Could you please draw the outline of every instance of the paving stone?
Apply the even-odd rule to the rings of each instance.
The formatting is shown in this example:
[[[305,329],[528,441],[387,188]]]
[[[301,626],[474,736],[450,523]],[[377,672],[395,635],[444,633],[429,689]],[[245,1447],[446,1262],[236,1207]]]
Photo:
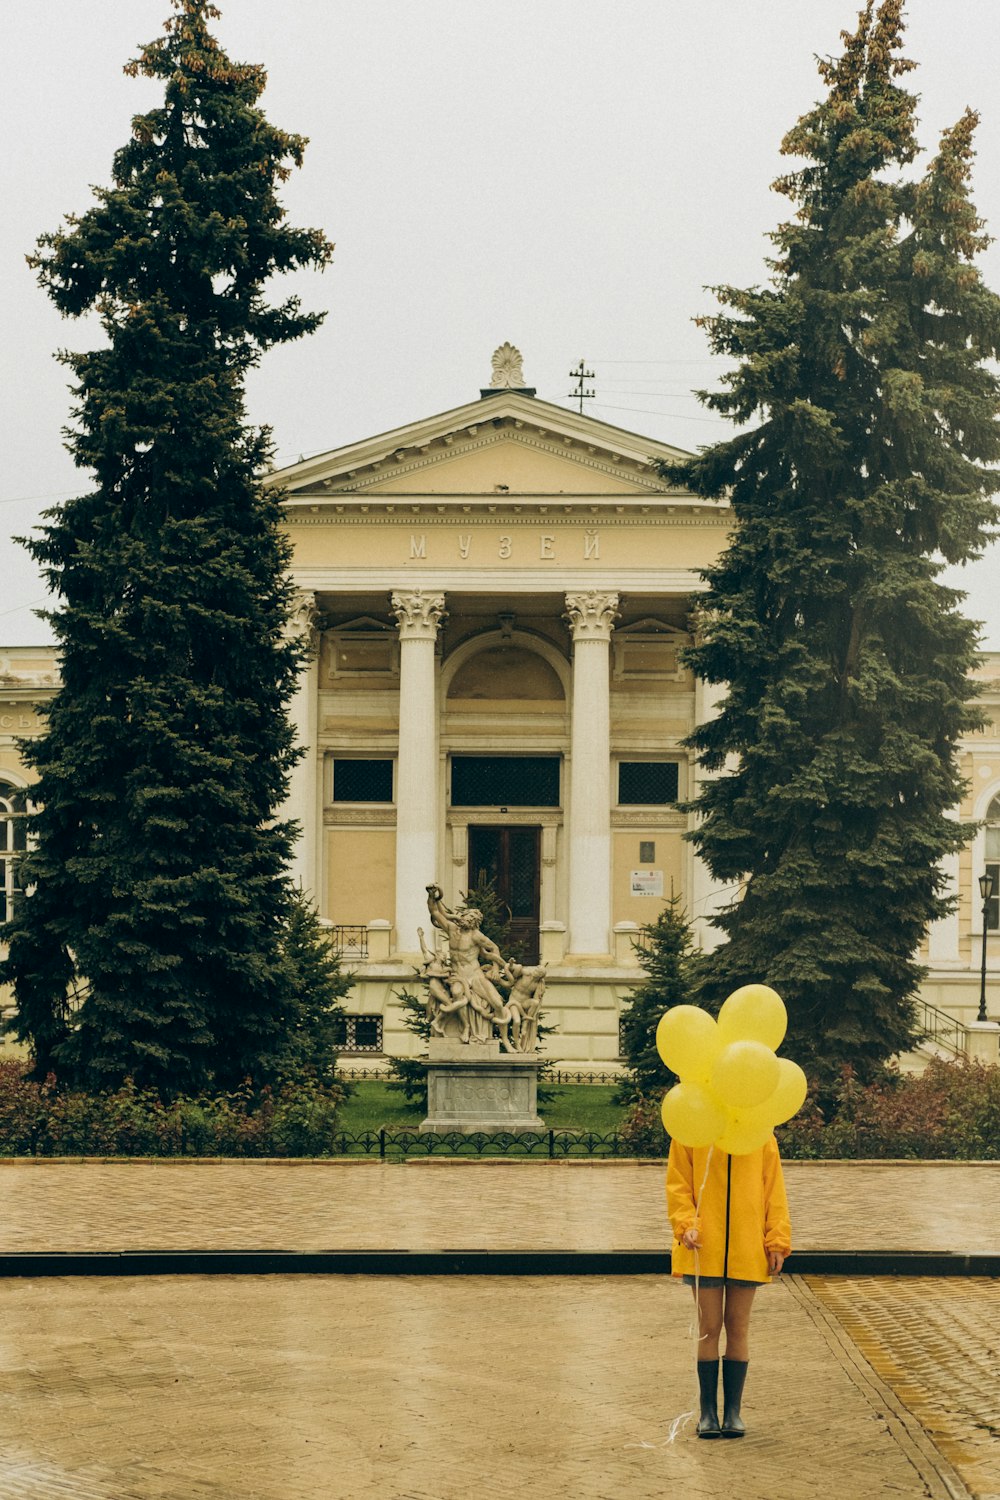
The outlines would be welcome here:
[[[0,1164],[0,1252],[172,1249],[663,1249],[670,1243],[663,1193],[664,1166],[660,1163],[463,1161],[262,1163],[254,1162],[71,1163],[44,1161]],[[1000,1165],[788,1163],[786,1167],[795,1243],[799,1249],[890,1249],[1000,1252]]]
[[[834,1316],[865,1359],[920,1424],[939,1452],[954,1466],[972,1493],[990,1500],[1000,1496],[1000,1289],[994,1279],[982,1278],[958,1280],[877,1278],[807,1278],[809,1289]]]
[[[635,1500],[658,1500],[672,1492],[714,1500],[809,1500],[835,1492],[849,1500],[880,1496],[949,1498],[935,1456],[903,1443],[809,1305],[811,1293],[780,1284],[759,1295],[745,1407],[749,1435],[741,1443],[697,1441],[691,1420],[670,1443],[670,1421],[693,1409],[695,1386],[690,1293],[659,1278],[500,1278],[486,1286],[468,1279],[289,1277],[13,1280],[0,1283],[0,1367],[8,1444],[0,1476],[1,1500],[382,1500]]]

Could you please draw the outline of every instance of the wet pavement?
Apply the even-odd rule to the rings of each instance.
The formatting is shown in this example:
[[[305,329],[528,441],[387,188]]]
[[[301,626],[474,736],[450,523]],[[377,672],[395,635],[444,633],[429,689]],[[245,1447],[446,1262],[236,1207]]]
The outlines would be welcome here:
[[[156,1249],[419,1249],[656,1250],[670,1246],[663,1191],[664,1167],[659,1163],[412,1160],[404,1164],[361,1160],[314,1162],[194,1161],[101,1163],[42,1160],[0,1163],[0,1252]],[[795,1247],[800,1249],[1000,1251],[1000,1164],[858,1163],[786,1163]]]
[[[820,1497],[1000,1497],[1000,1290],[993,1279],[786,1277],[756,1297],[743,1442],[698,1442],[691,1421],[670,1425],[692,1409],[695,1385],[690,1293],[662,1276],[386,1277],[285,1275],[19,1278],[0,1279],[0,1500],[494,1500],[654,1500],[676,1491],[708,1500],[810,1500]],[[631,1163],[40,1163],[0,1166],[0,1251],[159,1248],[658,1248],[666,1245],[661,1166]],[[786,1169],[799,1247],[998,1250],[1000,1165],[791,1164]]]

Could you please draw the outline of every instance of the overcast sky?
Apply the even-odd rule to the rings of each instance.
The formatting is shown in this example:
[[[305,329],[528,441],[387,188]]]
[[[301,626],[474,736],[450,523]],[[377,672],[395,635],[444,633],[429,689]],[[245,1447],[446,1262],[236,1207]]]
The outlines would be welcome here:
[[[264,63],[270,76],[263,106],[275,124],[311,137],[304,165],[283,190],[292,223],[321,226],[338,247],[327,273],[296,278],[306,304],[330,311],[319,334],[268,354],[249,382],[250,415],[273,428],[281,464],[472,400],[488,379],[492,350],[508,338],[523,351],[526,377],[544,399],[568,404],[569,372],[582,356],[596,375],[589,413],[691,450],[728,430],[690,394],[718,374],[692,318],[714,306],[706,284],[760,282],[768,234],[788,208],[768,187],[783,165],[777,149],[784,132],[821,93],[814,55],[839,51],[838,31],[855,20],[850,0],[311,0],[222,0],[217,33],[234,59]],[[31,529],[43,508],[86,485],[60,444],[71,401],[55,349],[85,347],[94,330],[60,319],[23,261],[38,235],[89,205],[89,184],[104,184],[133,114],[150,106],[158,92],[150,82],[125,78],[121,66],[158,31],[170,7],[160,0],[0,0],[7,60],[0,114],[5,151],[5,209],[0,227],[4,468],[0,499],[0,645],[34,644],[49,637],[30,611],[45,593],[31,560],[10,538]],[[1000,234],[1000,3],[996,0],[909,0],[908,54],[919,61],[920,137],[928,150],[968,103],[981,111],[974,197],[994,233]],[[1000,650],[1000,548],[958,577],[989,648]],[[1000,245],[983,257],[987,282],[1000,289]]]

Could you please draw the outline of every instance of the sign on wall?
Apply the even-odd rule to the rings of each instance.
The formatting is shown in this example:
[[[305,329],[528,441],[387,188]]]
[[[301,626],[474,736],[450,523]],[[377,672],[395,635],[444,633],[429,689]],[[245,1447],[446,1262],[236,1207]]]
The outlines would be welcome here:
[[[663,870],[645,869],[643,870],[631,870],[630,875],[630,892],[632,896],[645,896],[662,897],[664,888]]]

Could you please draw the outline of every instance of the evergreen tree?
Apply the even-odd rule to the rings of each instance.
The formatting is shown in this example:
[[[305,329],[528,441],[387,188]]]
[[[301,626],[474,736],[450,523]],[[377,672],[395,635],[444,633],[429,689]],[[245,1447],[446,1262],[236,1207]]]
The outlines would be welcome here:
[[[915,98],[900,81],[913,65],[902,56],[902,0],[866,5],[841,57],[819,64],[829,94],[788,133],[781,149],[806,163],[774,185],[796,205],[796,217],[776,230],[769,287],[715,289],[724,311],[705,321],[713,350],[736,361],[722,391],[702,398],[736,423],[761,422],[669,472],[702,495],[730,497],[736,525],[728,548],[708,574],[700,636],[688,659],[702,679],[729,685],[720,715],[699,727],[689,741],[709,770],[735,769],[703,784],[694,842],[716,878],[744,892],[717,920],[729,941],[706,958],[703,993],[716,1003],[738,984],[764,979],[782,992],[790,1010],[789,1054],[822,1071],[850,1062],[864,1076],[914,1038],[913,994],[923,973],[913,957],[930,921],[947,910],[938,861],[967,842],[968,830],[946,816],[963,794],[956,742],[982,722],[967,675],[975,662],[976,630],[959,612],[962,595],[941,584],[940,567],[979,555],[996,515],[999,383],[988,363],[1000,351],[1000,300],[984,286],[974,260],[987,242],[969,195],[974,113],[947,130],[924,176],[913,180]]]
[[[628,996],[628,1008],[622,1012],[622,1046],[627,1069],[615,1097],[617,1103],[630,1104],[642,1099],[658,1099],[677,1080],[660,1058],[656,1045],[656,1030],[663,1013],[674,1005],[691,1003],[693,953],[689,926],[682,909],[680,897],[672,893],[656,920],[643,926],[637,945],[646,977]]]
[[[49,708],[45,735],[22,748],[39,773],[36,840],[24,877],[32,887],[7,934],[18,1012],[12,1029],[33,1051],[37,1069],[97,1089],[131,1077],[170,1093],[269,1077],[294,1005],[283,947],[290,892],[285,870],[295,827],[276,819],[296,752],[285,712],[301,656],[286,630],[290,601],[278,496],[259,482],[270,455],[269,435],[245,423],[243,378],[267,347],[310,333],[322,319],[302,311],[296,298],[268,306],[262,288],[272,273],[326,264],[333,249],[319,231],[287,227],[275,190],[302,158],[305,141],[272,127],[256,105],[266,80],[262,68],[231,63],[208,30],[218,11],[206,0],[174,0],[164,35],[145,47],[125,71],[163,81],[163,104],[133,119],[131,137],[114,158],[111,187],[97,190],[90,210],[41,240],[32,262],[55,305],[68,317],[97,312],[108,342],[97,350],[61,356],[75,374],[76,426],[66,434],[75,462],[95,475],[92,490],[53,512],[30,549],[62,603],[50,616],[61,650],[62,688]]]
[[[338,1040],[342,1034],[343,1002],[352,986],[354,976],[342,973],[340,958],[318,916],[313,902],[300,890],[292,890],[282,944],[289,998],[276,1059],[276,1071],[279,1081],[294,1083],[307,1073],[327,1084],[335,1080]]]

